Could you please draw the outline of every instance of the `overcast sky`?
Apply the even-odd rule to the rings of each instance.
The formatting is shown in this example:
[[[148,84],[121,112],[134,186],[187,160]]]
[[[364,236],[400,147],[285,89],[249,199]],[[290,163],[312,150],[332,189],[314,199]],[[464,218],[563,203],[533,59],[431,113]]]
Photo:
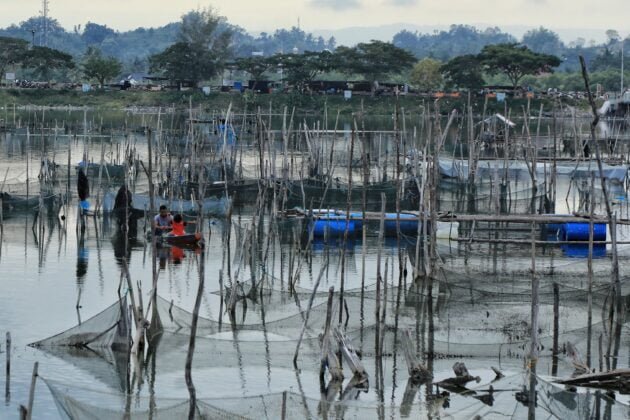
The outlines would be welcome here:
[[[318,29],[332,29],[357,26],[371,26],[396,23],[407,23],[419,25],[432,25],[458,23],[468,24],[481,23],[502,26],[512,25],[543,26],[551,28],[615,28],[625,37],[630,31],[630,0],[600,0],[596,2],[584,0],[348,0],[234,0],[215,2],[190,0],[50,0],[50,15],[68,29],[88,21],[104,24],[118,30],[126,30],[138,27],[154,27],[178,20],[183,13],[198,7],[213,6],[232,23],[237,24],[252,32],[296,25],[299,17],[303,29],[307,31]],[[0,26],[17,23],[37,14],[41,9],[41,0],[0,0]]]

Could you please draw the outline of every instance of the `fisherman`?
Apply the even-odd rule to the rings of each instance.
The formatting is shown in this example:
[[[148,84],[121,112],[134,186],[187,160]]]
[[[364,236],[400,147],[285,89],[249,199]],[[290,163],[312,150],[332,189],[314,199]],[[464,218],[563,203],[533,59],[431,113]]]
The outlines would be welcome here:
[[[84,171],[85,164],[83,162],[79,164],[77,183],[77,190],[80,202],[80,207],[82,211],[87,211],[90,205],[87,199],[90,197],[89,181]]]
[[[159,214],[154,217],[153,221],[153,225],[152,227],[155,235],[162,235],[166,231],[171,230],[173,221],[173,217],[168,210],[166,205],[161,205],[159,209]]]

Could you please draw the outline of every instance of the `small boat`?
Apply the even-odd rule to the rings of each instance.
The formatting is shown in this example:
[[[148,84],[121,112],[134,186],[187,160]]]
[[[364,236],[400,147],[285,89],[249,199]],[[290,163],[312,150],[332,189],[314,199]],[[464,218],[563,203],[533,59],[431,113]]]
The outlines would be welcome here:
[[[204,247],[204,242],[201,233],[193,233],[195,234],[177,235],[166,234],[158,237],[160,243],[164,244],[173,245],[181,247]]]
[[[3,211],[8,212],[20,210],[37,210],[40,203],[40,197],[39,193],[32,195],[18,195],[1,192],[0,197]],[[43,198],[43,204],[49,204],[61,195],[56,194],[46,194]]]

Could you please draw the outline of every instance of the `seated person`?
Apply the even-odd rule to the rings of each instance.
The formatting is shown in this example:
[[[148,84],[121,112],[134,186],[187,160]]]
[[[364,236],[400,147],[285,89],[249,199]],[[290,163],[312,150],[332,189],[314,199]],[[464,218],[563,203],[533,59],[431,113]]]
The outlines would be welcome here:
[[[166,231],[170,231],[172,227],[173,220],[173,216],[169,213],[167,208],[165,205],[161,205],[159,209],[159,214],[155,216],[152,223],[153,225],[152,227],[155,235],[162,235]]]
[[[181,236],[186,235],[185,228],[189,223],[195,223],[193,222],[185,222],[181,214],[177,214],[174,218],[172,224],[172,229],[171,234],[175,236]]]

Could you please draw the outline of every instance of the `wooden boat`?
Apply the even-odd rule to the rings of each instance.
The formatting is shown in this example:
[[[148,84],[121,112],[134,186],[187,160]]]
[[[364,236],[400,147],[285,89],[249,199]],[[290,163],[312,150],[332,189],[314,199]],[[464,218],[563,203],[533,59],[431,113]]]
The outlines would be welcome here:
[[[160,243],[165,244],[172,245],[180,247],[203,247],[204,243],[202,235],[199,233],[193,233],[195,234],[177,235],[166,234],[159,237]]]
[[[0,197],[3,211],[8,212],[22,210],[37,210],[39,206],[40,200],[39,194],[25,196],[27,195],[18,195],[1,192]],[[60,195],[56,194],[45,194],[42,201],[47,205],[53,202]]]

